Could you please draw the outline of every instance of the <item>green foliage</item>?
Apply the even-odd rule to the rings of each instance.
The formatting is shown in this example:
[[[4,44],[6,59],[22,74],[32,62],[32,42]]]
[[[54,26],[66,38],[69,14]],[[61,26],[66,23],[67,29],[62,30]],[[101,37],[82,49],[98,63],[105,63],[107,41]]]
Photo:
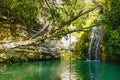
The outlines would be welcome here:
[[[119,9],[120,4],[120,0],[112,1],[114,0],[111,0],[107,1],[109,0],[105,0],[105,3],[103,7],[104,11],[103,16],[103,22],[102,20],[103,26],[104,24],[106,28],[105,29],[106,33],[105,31],[104,40],[105,44],[104,42],[106,48],[106,52],[110,59],[110,60],[114,60],[112,61],[116,60],[118,61],[120,57],[120,49],[119,51],[120,45],[120,13],[119,15],[120,11],[120,7]]]
[[[113,30],[118,28],[120,25],[120,13],[119,15],[120,11],[120,7],[119,9],[120,4],[120,0],[115,1],[111,0],[107,1],[109,0],[105,0],[105,4],[103,5],[106,5],[102,8],[104,8],[104,10],[103,23],[107,25],[108,26],[110,26],[107,28],[112,29],[113,29]]]
[[[18,23],[23,25],[27,27],[27,28],[31,27],[36,26],[35,19],[36,21],[36,17],[38,14],[38,7],[39,9],[40,5],[38,5],[38,0],[1,0],[0,3],[0,16],[4,16],[6,20],[7,21],[8,21],[12,23]]]
[[[88,35],[90,34],[86,33],[83,33],[78,42],[77,41],[76,49],[76,53],[77,53],[79,57],[80,55],[83,59],[87,57],[88,48],[89,44],[89,40]]]
[[[29,31],[29,32],[38,28],[42,25],[45,25],[47,20],[47,22],[50,22],[51,27],[52,25],[52,30],[56,30],[54,29],[59,28],[59,30],[62,30],[63,33],[64,29],[61,29],[65,26],[66,28],[66,26],[62,24],[68,24],[67,25],[68,28],[68,25],[70,25],[69,20],[73,18],[77,15],[80,10],[83,10],[84,12],[84,8],[82,8],[86,5],[85,4],[84,0],[72,0],[68,1],[66,0],[62,0],[62,3],[59,3],[55,0],[49,1],[51,0],[0,0],[1,4],[0,2],[0,22],[1,22],[5,21],[10,22],[14,24],[22,24],[22,25],[27,27],[27,31]],[[78,27],[82,25],[77,25],[78,23],[80,24],[84,24],[85,20],[84,22],[85,17],[84,16],[80,18],[74,23],[73,24]],[[61,25],[63,25],[62,28]],[[61,31],[57,31],[60,32],[61,32]]]
[[[119,42],[120,44],[120,31],[119,33],[120,29],[119,27],[117,30],[109,30],[109,32],[108,39],[106,44],[107,50],[110,55],[115,54],[120,54],[119,48],[120,46]]]

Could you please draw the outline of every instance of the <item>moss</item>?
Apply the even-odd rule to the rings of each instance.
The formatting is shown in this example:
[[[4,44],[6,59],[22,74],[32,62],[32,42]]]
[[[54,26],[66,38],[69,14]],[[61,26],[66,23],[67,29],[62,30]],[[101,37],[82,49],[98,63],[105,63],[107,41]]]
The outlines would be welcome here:
[[[87,54],[89,45],[89,37],[87,37],[91,34],[89,34],[90,32],[86,33],[83,33],[79,39],[79,40],[76,44],[76,52],[75,53],[77,57],[78,55],[78,57],[83,59],[87,58]]]

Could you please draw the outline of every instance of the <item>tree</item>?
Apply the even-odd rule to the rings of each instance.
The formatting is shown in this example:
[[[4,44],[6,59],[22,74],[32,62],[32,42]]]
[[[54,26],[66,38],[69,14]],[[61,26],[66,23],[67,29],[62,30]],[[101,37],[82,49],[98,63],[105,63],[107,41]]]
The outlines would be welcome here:
[[[105,51],[107,54],[107,56],[108,60],[113,61],[119,62],[120,57],[120,53],[119,49],[120,45],[119,42],[120,44],[120,36],[119,38],[120,34],[120,13],[119,15],[120,11],[120,7],[119,9],[120,1],[120,0],[112,1],[114,0],[105,0],[105,3],[103,5],[103,18],[102,22],[105,27],[104,42]]]
[[[18,24],[23,25],[25,30],[27,31],[28,35],[30,34],[32,34],[32,36],[30,35],[30,36],[27,40],[23,41],[24,40],[16,42],[8,43],[3,44],[3,42],[0,46],[0,49],[4,49],[5,48],[7,49],[16,47],[20,45],[24,45],[31,44],[37,41],[39,41],[39,42],[44,39],[49,38],[55,37],[59,37],[63,35],[65,35],[72,32],[86,29],[87,28],[82,28],[82,25],[77,25],[75,24],[79,24],[77,23],[82,24],[84,23],[84,20],[81,20],[86,18],[85,16],[89,14],[91,12],[100,7],[100,6],[97,2],[97,5],[95,0],[93,0],[95,4],[89,8],[87,7],[88,8],[83,7],[85,6],[85,2],[84,0],[78,1],[80,0],[69,0],[71,1],[64,0],[60,2],[59,2],[56,0],[51,1],[47,0],[10,0],[2,0],[0,4],[0,23],[2,24],[6,23],[5,24],[9,23],[12,24]],[[72,31],[67,27],[71,24],[75,25],[79,28],[76,30],[72,30]],[[14,31],[14,29],[16,27],[12,27]],[[60,33],[64,32],[63,33],[63,34]]]

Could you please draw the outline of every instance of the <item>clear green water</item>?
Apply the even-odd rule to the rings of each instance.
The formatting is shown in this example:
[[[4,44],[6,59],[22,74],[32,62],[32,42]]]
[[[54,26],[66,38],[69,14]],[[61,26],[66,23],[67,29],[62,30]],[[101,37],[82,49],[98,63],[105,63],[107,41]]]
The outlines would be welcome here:
[[[22,63],[21,64],[12,66],[8,65],[0,65],[0,80],[120,80],[120,65],[109,64],[107,63],[91,61],[82,61],[76,60],[78,61],[72,61],[72,65],[70,70],[70,62],[68,61],[60,61],[56,60],[58,61],[48,61],[38,62]]]

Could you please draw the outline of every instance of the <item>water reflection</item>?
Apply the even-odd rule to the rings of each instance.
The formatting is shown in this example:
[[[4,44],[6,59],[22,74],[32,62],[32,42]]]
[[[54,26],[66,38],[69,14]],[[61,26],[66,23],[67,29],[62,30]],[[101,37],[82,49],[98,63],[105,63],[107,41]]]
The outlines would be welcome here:
[[[75,72],[79,73],[77,75],[79,76],[78,80],[105,80],[101,78],[103,78],[102,69],[104,68],[100,61],[85,61],[79,62],[79,60],[77,64],[80,64],[78,65],[80,66],[76,65],[77,70],[76,68],[77,71]]]
[[[60,69],[58,70],[61,70],[57,73],[61,75],[60,76],[61,80],[77,80],[77,78],[75,70],[75,64],[71,62],[70,64],[70,61],[61,61],[61,63],[59,67]]]
[[[25,63],[14,66],[6,65],[1,65],[0,63],[0,80],[120,80],[120,75],[119,77],[120,71],[120,66],[118,65],[109,64],[101,62],[95,61],[81,61],[77,60],[79,61],[72,61],[71,68],[70,70],[70,62],[68,61],[47,61],[39,62]]]
[[[120,71],[120,65],[117,65],[105,63],[98,61],[93,61],[95,60],[91,61],[76,61],[76,66],[77,80],[120,80],[120,75],[119,77]]]
[[[89,75],[91,80],[102,80],[102,75],[101,71],[102,69],[100,68],[103,68],[99,65],[100,61],[89,61],[88,63],[88,67]]]
[[[57,74],[57,69],[59,66],[59,65],[58,61],[50,61],[52,62],[48,61],[44,61],[46,62],[38,62],[26,63],[15,66],[13,66],[5,65],[8,66],[4,68],[6,69],[2,69],[4,67],[3,65],[1,69],[0,72],[0,80],[61,80],[59,76]]]

